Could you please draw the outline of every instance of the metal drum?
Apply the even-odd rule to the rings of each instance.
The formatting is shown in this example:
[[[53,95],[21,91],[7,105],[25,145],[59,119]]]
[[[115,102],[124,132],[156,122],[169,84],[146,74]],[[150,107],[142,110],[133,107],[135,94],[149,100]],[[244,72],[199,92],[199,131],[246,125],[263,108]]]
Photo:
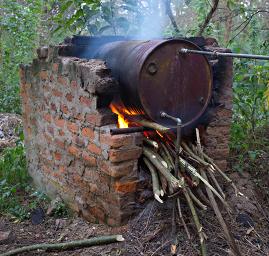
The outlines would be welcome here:
[[[172,116],[180,118],[183,123],[183,127],[187,127],[196,122],[205,112],[210,100],[212,91],[212,71],[207,58],[201,55],[191,55],[179,53],[180,49],[184,48],[196,50],[201,49],[189,41],[178,39],[162,40],[139,41],[135,40],[110,42],[102,45],[95,52],[94,57],[105,60],[108,67],[112,70],[112,74],[118,81],[120,85],[120,97],[126,108],[139,112],[143,112],[147,116],[154,121],[162,125],[171,128],[176,126],[172,121],[161,117],[159,112],[163,111]]]

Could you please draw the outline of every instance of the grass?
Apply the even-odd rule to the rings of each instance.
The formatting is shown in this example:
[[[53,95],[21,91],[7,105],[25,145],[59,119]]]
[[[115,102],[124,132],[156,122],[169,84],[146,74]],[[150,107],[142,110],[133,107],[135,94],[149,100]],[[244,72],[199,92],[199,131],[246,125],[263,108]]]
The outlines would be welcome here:
[[[32,180],[28,174],[25,153],[25,149],[22,141],[18,141],[16,147],[12,148],[6,148],[0,156],[0,215],[7,216],[16,221],[23,221],[29,218],[32,211],[38,207],[45,209],[47,208],[50,202],[49,198],[45,194],[41,192],[36,190],[32,184]],[[69,216],[70,212],[64,203],[60,202],[56,206],[53,215],[59,217]]]

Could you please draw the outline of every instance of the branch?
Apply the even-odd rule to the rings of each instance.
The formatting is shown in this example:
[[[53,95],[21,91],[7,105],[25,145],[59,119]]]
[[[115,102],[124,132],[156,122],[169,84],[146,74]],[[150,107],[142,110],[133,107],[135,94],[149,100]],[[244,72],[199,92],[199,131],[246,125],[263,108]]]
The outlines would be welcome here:
[[[203,24],[200,25],[200,30],[199,28],[198,36],[202,36],[202,35],[204,31],[208,25],[214,14],[217,9],[219,2],[219,0],[214,0],[213,5],[210,10]]]
[[[245,24],[241,30],[230,40],[229,39],[228,45],[242,32],[244,31],[247,26],[248,26],[251,21],[253,17],[259,13],[263,12],[264,13],[269,13],[269,11],[264,10],[260,10],[258,11],[253,14],[247,19],[244,21],[237,27],[236,28],[235,30],[239,29],[243,24]]]
[[[8,256],[20,254],[24,252],[28,252],[36,250],[54,250],[61,251],[65,250],[78,248],[89,247],[98,245],[102,245],[111,243],[120,242],[124,241],[124,238],[120,235],[112,235],[110,236],[105,236],[94,238],[82,240],[73,241],[69,242],[52,244],[44,244],[46,243],[40,244],[36,244],[15,249],[5,253],[1,254],[0,255],[1,256]]]
[[[179,29],[176,22],[173,14],[171,8],[171,0],[164,0],[164,4],[166,9],[166,12],[170,19],[176,33],[180,33]]]

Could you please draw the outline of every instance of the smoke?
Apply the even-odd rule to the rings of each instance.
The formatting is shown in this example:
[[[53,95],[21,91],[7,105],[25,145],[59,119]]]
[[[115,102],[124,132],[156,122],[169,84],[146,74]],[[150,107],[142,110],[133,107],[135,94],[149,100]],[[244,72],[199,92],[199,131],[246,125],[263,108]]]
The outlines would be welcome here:
[[[146,39],[151,39],[158,38],[162,37],[163,32],[165,27],[167,23],[167,17],[165,11],[165,7],[163,1],[164,0],[149,0],[147,1],[141,1],[141,4],[144,5],[144,11],[142,14],[141,22],[140,22],[137,34],[136,36],[139,38]]]

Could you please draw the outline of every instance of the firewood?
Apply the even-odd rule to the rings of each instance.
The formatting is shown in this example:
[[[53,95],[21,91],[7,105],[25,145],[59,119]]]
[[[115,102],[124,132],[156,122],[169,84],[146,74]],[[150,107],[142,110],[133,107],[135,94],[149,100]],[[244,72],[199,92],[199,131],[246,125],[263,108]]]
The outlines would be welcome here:
[[[199,233],[201,248],[201,254],[202,256],[206,256],[206,252],[205,237],[202,226],[201,225],[196,211],[192,200],[186,188],[183,188],[183,192],[188,204],[191,211],[194,222],[197,229],[198,235]]]
[[[150,161],[162,174],[166,179],[173,189],[175,190],[184,186],[185,186],[184,180],[180,180],[174,177],[170,172],[162,163],[162,161],[159,155],[147,147],[144,146],[143,149],[143,153]]]
[[[185,169],[186,167],[186,171],[187,170],[202,181],[205,185],[207,187],[218,197],[227,209],[229,209],[230,208],[227,203],[224,199],[216,190],[209,182],[204,179],[194,167],[187,163],[184,159],[180,157],[180,162]]]
[[[154,197],[158,202],[163,203],[163,201],[159,197],[164,195],[162,189],[161,191],[160,186],[158,176],[156,169],[151,163],[148,159],[144,158],[143,157],[144,162],[148,168],[151,174]]]
[[[143,142],[150,146],[151,146],[156,149],[160,148],[159,147],[158,143],[156,141],[148,139],[149,138],[144,138]]]
[[[198,206],[204,210],[207,210],[207,206],[202,203],[192,192],[189,187],[188,189],[187,187],[187,190],[189,194],[192,199]]]
[[[191,239],[190,233],[188,229],[182,214],[180,200],[181,199],[177,198],[177,206],[179,214],[179,216],[180,218],[186,233],[189,240]]]
[[[131,116],[130,115],[126,116],[126,118],[127,120],[138,124],[142,126],[156,130],[162,132],[168,132],[170,129],[159,124],[142,118],[137,116]]]
[[[212,207],[220,224],[221,225],[224,232],[224,234],[231,249],[235,256],[236,255],[241,256],[241,254],[238,247],[235,242],[234,238],[233,238],[229,229],[220,211],[217,203],[212,192],[213,191],[208,188],[210,187],[206,187],[206,191]],[[196,130],[197,144],[198,152],[201,157],[203,157],[203,151],[201,146],[200,139],[199,131],[197,128]],[[205,171],[202,168],[201,173],[201,174],[206,181],[208,182],[208,179]]]
[[[234,183],[220,168],[214,163],[213,159],[210,158],[206,153],[202,152],[203,157],[210,163],[211,163],[211,164],[227,182],[230,183],[233,188],[234,188],[236,195],[241,194],[238,189]]]
[[[62,251],[66,250],[83,248],[88,247],[99,245],[101,245],[124,241],[124,238],[120,235],[113,235],[109,236],[105,236],[88,239],[82,240],[72,241],[63,243],[49,244],[44,243],[40,244],[36,244],[15,249],[2,254],[0,254],[0,256],[7,256],[16,255],[27,252],[38,250],[47,250]]]
[[[209,188],[206,187],[206,190],[212,207],[219,222],[224,232],[224,235],[230,247],[234,254],[235,255],[241,256],[243,254],[241,254],[239,249],[235,242],[234,238],[233,238],[229,229],[220,211],[216,201],[212,192]],[[204,179],[208,180],[206,173],[203,170],[202,174],[204,178]]]

